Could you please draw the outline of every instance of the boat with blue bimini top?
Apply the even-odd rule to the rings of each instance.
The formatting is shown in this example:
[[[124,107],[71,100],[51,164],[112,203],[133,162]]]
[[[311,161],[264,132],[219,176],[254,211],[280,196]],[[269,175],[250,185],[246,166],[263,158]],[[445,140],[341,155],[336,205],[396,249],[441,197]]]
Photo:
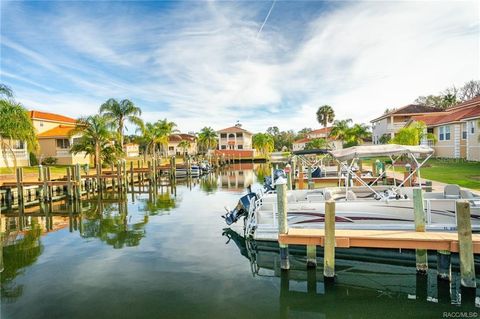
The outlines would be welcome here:
[[[353,148],[329,152],[347,173],[340,178],[345,179],[345,187],[329,187],[316,189],[287,191],[288,228],[324,228],[325,201],[333,199],[336,203],[336,228],[341,229],[409,230],[414,230],[413,187],[404,187],[404,182],[398,185],[375,185],[364,182],[359,174],[355,174],[352,170],[357,159],[378,156],[390,156],[394,162],[396,157],[405,156],[411,157],[416,164],[409,177],[416,175],[421,186],[419,169],[434,154],[430,147],[391,145],[359,146]],[[224,217],[229,226],[244,217],[244,234],[258,240],[278,240],[278,230],[277,197],[275,191],[275,184],[286,177],[282,170],[275,170],[271,177],[266,178],[264,187],[256,191],[249,189],[247,194],[243,196],[233,210],[228,210]],[[463,190],[457,185],[446,185],[443,192],[423,192],[423,198],[427,230],[448,231],[456,231],[456,201],[461,198],[470,201],[472,231],[480,231],[480,197],[468,190]],[[353,187],[353,182],[362,185]],[[422,160],[417,159],[419,155],[423,156]]]

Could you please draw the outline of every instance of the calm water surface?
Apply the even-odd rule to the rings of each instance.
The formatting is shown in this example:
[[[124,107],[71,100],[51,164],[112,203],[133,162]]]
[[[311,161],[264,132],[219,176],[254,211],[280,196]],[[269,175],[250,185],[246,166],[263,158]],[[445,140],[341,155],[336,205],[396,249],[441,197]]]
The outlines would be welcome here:
[[[438,284],[433,270],[426,276],[416,277],[413,256],[408,252],[392,254],[394,262],[385,263],[386,251],[377,258],[364,251],[354,250],[337,252],[337,279],[335,284],[324,283],[320,256],[318,270],[306,270],[304,251],[292,247],[291,270],[287,273],[279,271],[278,248],[273,244],[245,241],[239,236],[241,224],[229,231],[220,217],[226,205],[234,206],[245,187],[268,172],[268,167],[243,164],[228,171],[203,177],[190,183],[178,183],[176,189],[165,187],[159,188],[157,194],[129,194],[126,202],[111,194],[104,200],[93,199],[82,202],[81,207],[59,203],[41,208],[28,208],[23,217],[11,212],[3,212],[1,222],[4,243],[1,300],[1,318],[307,318],[444,318],[465,315],[476,318],[480,310],[475,304],[475,294],[461,293],[456,269],[452,284]],[[63,211],[65,215],[51,217],[48,211]],[[82,209],[82,214],[67,214]]]

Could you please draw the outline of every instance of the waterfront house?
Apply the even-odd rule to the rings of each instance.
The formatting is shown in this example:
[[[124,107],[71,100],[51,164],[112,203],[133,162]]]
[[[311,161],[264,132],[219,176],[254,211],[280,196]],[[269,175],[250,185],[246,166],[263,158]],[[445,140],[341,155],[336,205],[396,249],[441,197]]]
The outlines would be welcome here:
[[[413,116],[425,115],[434,112],[439,112],[438,108],[420,105],[411,104],[406,106],[391,110],[392,111],[387,112],[371,121],[372,125],[372,140],[373,144],[382,144],[383,139],[390,139],[394,137],[396,133],[408,123]]]
[[[37,155],[38,161],[41,162],[47,158],[55,158],[57,164],[65,165],[82,164],[86,164],[90,163],[90,156],[83,152],[74,155],[70,152],[70,148],[80,136],[69,136],[76,124],[76,120],[66,116],[52,113],[37,111],[30,111],[29,114],[36,131],[39,144],[39,149]]]
[[[189,134],[180,133],[178,134],[173,134],[169,136],[168,141],[168,150],[167,152],[168,156],[183,155],[197,155],[197,139],[195,135]],[[185,141],[189,143],[189,147],[185,150],[181,145],[182,141]]]
[[[428,133],[432,133],[436,138],[436,142],[425,140],[421,142],[427,144],[434,148],[436,157],[453,158],[462,158],[475,161],[480,161],[478,133],[478,120],[480,116],[480,97],[478,97],[449,108],[444,111],[421,115],[413,116],[409,122],[420,121],[426,124]]]
[[[26,142],[15,140],[11,141],[4,141],[9,145],[10,149],[8,147],[0,149],[0,167],[13,167],[16,161],[18,166],[29,166],[29,156]]]
[[[132,158],[137,157],[140,155],[139,148],[139,144],[135,143],[127,143],[123,145],[123,150],[127,158]]]
[[[306,134],[306,137],[300,139],[293,142],[292,147],[293,151],[297,151],[304,150],[307,143],[315,139],[322,138],[327,140],[329,144],[332,149],[341,149],[343,146],[343,141],[330,138],[329,137],[332,127],[328,127],[314,130]]]
[[[236,158],[253,158],[255,154],[255,151],[252,146],[252,139],[253,133],[243,129],[241,124],[237,123],[236,125],[222,129],[217,131],[218,137],[218,145],[217,149],[215,153],[222,156],[228,156]]]

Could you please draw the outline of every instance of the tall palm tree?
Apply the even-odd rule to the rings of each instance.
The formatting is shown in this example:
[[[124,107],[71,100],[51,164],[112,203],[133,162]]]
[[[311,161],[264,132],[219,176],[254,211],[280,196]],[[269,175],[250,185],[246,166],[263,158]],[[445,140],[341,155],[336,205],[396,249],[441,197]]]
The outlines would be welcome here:
[[[81,135],[80,141],[76,147],[75,144],[72,148],[72,153],[84,152],[92,152],[94,156],[94,161],[96,169],[97,177],[100,175],[102,152],[108,145],[111,145],[111,140],[114,135],[110,128],[109,118],[96,114],[78,119],[76,127],[70,132],[71,136],[79,134]]]
[[[183,155],[186,155],[188,151],[189,147],[190,149],[191,144],[190,142],[186,140],[182,140],[178,145],[178,147],[182,149],[183,151]]]
[[[12,89],[8,86],[4,84],[0,84],[0,96],[3,97],[9,98],[13,98],[13,93]]]
[[[14,141],[26,142],[29,151],[35,151],[38,145],[36,137],[35,129],[29,116],[28,115],[28,111],[19,103],[12,100],[0,99],[0,150],[8,166],[7,153],[8,152],[13,156],[13,163],[16,170],[17,164],[17,159],[13,147]]]
[[[216,132],[213,128],[209,127],[204,127],[200,132],[198,137],[199,145],[205,149],[207,154],[210,150],[210,149],[214,149],[217,145],[218,141],[218,136]]]
[[[368,125],[361,123],[363,124],[354,124],[353,127],[349,128],[347,132],[346,141],[349,146],[353,146],[363,144],[365,139],[371,137],[370,127]]]
[[[317,121],[321,124],[326,128],[328,124],[328,123],[332,123],[335,117],[335,115],[334,111],[332,107],[328,105],[324,105],[320,107],[319,107],[316,113],[317,117]]]
[[[129,120],[128,121],[140,127],[141,127],[143,123],[139,116],[141,115],[141,110],[139,107],[135,106],[133,102],[127,99],[122,100],[119,102],[112,98],[111,98],[101,105],[100,109],[100,113],[102,114],[114,124],[117,129],[117,132],[120,140],[120,144],[123,148],[124,136],[124,129],[125,121]]]
[[[353,120],[349,119],[344,119],[346,120],[335,120],[333,124],[332,128],[330,132],[330,137],[343,141],[346,140],[350,126]]]
[[[261,154],[266,155],[274,150],[274,140],[272,136],[270,134],[266,133],[258,133],[253,135],[252,140],[253,147],[258,150]]]
[[[169,136],[178,131],[175,129],[176,125],[174,122],[170,122],[166,119],[160,120],[154,123],[147,123],[141,127],[142,137],[143,142],[145,145],[147,154],[151,154],[151,156],[156,157],[157,153],[157,148],[160,147],[164,149],[168,144],[168,140]]]

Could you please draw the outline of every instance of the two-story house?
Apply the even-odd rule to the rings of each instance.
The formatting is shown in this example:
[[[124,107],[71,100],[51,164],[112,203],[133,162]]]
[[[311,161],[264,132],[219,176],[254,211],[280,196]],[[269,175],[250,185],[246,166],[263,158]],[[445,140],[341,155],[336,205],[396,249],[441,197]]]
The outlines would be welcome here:
[[[394,137],[396,133],[408,123],[413,116],[425,115],[434,112],[439,112],[438,108],[431,107],[427,106],[410,104],[406,106],[398,108],[388,112],[377,118],[371,121],[372,125],[372,140],[373,144],[382,144],[383,140],[388,140]]]
[[[58,164],[64,165],[81,164],[86,164],[90,163],[90,157],[84,153],[73,154],[69,151],[71,147],[80,136],[71,136],[71,131],[75,128],[76,120],[72,118],[57,114],[31,110],[29,114],[37,133],[39,148],[37,155],[39,162],[41,162],[47,158],[55,158]]]
[[[339,149],[343,148],[343,141],[338,140],[329,138],[332,127],[327,127],[325,128],[317,129],[307,133],[305,138],[300,139],[293,142],[292,147],[293,151],[297,151],[304,150],[307,143],[315,139],[321,138],[327,140],[331,149]]]
[[[236,125],[222,129],[217,131],[218,137],[218,144],[217,148],[216,153],[221,155],[239,157],[254,157],[254,150],[252,147],[252,139],[253,133],[243,129],[241,124],[237,123]]]
[[[178,134],[173,134],[169,136],[168,141],[168,153],[167,151],[168,156],[183,155],[197,155],[197,139],[195,135],[189,134],[180,133]],[[187,141],[188,143],[183,143],[182,147],[182,141]]]

